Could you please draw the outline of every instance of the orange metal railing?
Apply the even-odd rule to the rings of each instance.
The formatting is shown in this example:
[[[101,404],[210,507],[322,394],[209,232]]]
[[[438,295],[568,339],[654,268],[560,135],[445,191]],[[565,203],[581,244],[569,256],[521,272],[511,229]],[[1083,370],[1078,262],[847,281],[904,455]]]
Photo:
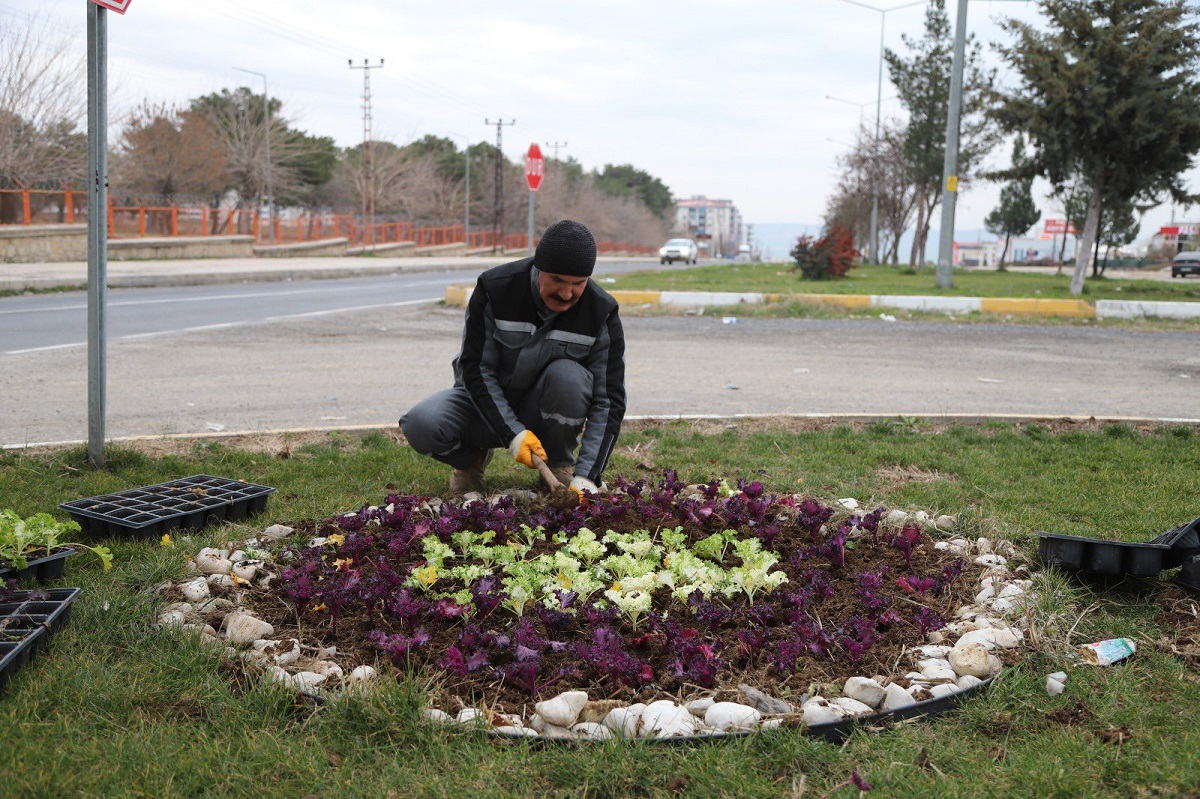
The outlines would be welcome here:
[[[312,242],[342,238],[357,246],[374,246],[402,242],[414,242],[418,248],[465,243],[469,249],[501,249],[519,253],[528,249],[528,234],[498,234],[492,230],[472,231],[467,235],[462,224],[418,227],[409,222],[382,222],[369,226],[359,224],[354,216],[342,214],[307,214],[268,221],[255,209],[213,208],[201,205],[115,205],[110,201],[107,217],[109,236],[113,238],[250,235],[260,245]],[[87,221],[87,193],[81,190],[3,189],[0,193],[0,225],[80,224]],[[655,248],[621,242],[601,241],[596,244],[601,254],[656,254]]]

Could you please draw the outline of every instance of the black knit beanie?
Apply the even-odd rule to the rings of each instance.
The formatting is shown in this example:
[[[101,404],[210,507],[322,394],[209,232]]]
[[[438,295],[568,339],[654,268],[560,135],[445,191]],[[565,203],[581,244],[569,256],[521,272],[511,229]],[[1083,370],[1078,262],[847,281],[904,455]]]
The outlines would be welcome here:
[[[534,264],[539,271],[554,274],[581,277],[587,277],[592,274],[597,256],[597,250],[594,238],[586,226],[573,220],[561,220],[549,226],[544,232],[536,248],[534,256]]]

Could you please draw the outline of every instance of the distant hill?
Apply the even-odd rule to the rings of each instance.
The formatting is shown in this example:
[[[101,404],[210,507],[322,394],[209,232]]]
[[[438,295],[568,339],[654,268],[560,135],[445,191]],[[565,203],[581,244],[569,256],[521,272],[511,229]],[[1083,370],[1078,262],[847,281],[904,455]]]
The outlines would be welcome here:
[[[804,235],[819,236],[821,232],[821,224],[786,223],[753,223],[753,244],[758,248],[764,261],[785,261],[789,259],[789,254],[799,236]]]

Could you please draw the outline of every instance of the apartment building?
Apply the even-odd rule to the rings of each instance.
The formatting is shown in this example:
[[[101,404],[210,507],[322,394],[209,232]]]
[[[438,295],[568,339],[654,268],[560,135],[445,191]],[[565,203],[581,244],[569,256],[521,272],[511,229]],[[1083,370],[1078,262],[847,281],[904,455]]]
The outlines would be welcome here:
[[[719,257],[726,254],[737,255],[740,245],[747,244],[747,231],[740,213],[730,199],[709,199],[700,194],[687,199],[676,201],[676,231],[681,235],[685,235],[695,239],[702,253],[710,257]]]

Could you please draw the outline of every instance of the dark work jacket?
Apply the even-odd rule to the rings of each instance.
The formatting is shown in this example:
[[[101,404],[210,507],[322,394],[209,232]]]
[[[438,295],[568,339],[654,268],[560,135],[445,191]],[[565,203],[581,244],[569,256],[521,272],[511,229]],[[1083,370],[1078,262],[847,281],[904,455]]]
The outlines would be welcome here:
[[[454,363],[456,384],[465,387],[488,426],[506,444],[525,428],[511,408],[518,398],[531,389],[546,365],[564,357],[583,365],[593,376],[593,389],[574,473],[599,484],[618,436],[626,408],[624,380],[624,337],[616,300],[590,279],[577,304],[543,320],[534,282],[532,257],[491,268],[481,274],[468,302],[462,348]]]

